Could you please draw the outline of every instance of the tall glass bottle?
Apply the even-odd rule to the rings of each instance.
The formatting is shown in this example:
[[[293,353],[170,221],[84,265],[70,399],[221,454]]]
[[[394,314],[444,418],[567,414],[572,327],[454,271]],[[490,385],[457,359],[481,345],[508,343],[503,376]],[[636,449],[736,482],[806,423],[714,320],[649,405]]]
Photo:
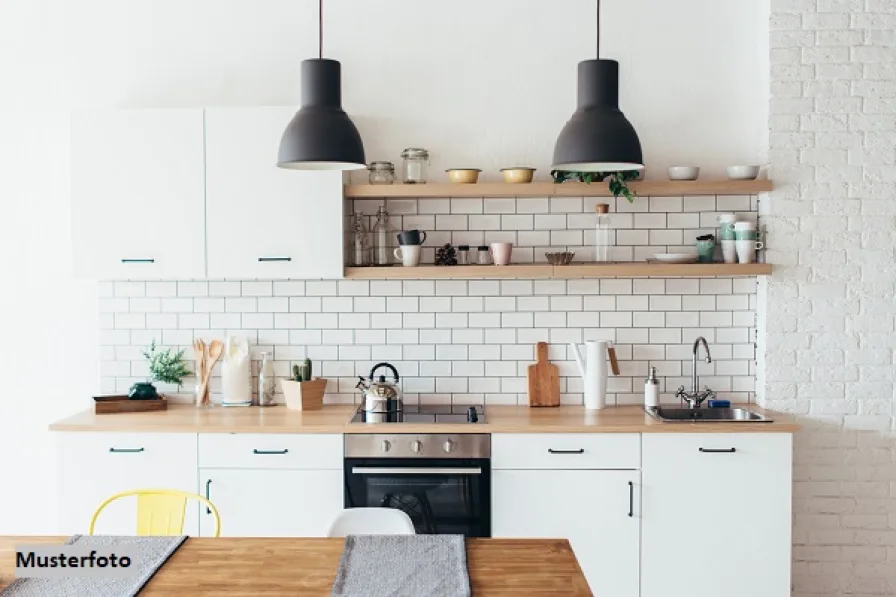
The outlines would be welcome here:
[[[610,248],[613,244],[611,224],[609,214],[609,204],[601,203],[596,205],[596,210],[597,214],[595,228],[595,262],[610,262]]]
[[[391,264],[392,251],[389,246],[389,224],[388,226],[389,215],[384,206],[380,206],[376,216],[376,221],[372,230],[373,242],[373,265],[382,266],[386,266]]]
[[[269,406],[273,404],[276,385],[274,374],[272,359],[272,354],[269,352],[262,352],[262,362],[259,370],[257,394],[257,402],[258,406]]]
[[[370,265],[369,237],[364,214],[357,212],[353,214],[352,235],[351,258],[352,265],[357,266],[366,266]]]

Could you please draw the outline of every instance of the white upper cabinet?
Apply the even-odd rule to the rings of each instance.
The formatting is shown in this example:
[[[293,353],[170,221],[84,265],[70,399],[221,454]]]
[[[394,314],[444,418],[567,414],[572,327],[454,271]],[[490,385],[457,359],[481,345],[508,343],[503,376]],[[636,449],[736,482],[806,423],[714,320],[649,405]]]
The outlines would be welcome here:
[[[281,135],[297,109],[290,107],[216,108],[206,110],[206,156],[208,277],[216,278],[341,278],[343,274],[343,181],[341,172],[302,172],[277,168],[276,161]]]
[[[665,597],[676,595],[695,597],[790,597],[791,530],[792,436],[784,433],[660,433],[642,435],[642,572],[641,597]]]
[[[71,115],[71,168],[74,271],[76,275],[104,279],[161,279],[200,278],[205,276],[203,111],[199,109],[172,109],[168,110],[137,110]]]

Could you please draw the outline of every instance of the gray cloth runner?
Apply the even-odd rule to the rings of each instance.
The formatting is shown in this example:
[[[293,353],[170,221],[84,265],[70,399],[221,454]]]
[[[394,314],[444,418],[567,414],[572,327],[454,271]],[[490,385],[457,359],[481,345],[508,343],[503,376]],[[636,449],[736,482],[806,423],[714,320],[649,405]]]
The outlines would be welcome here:
[[[469,597],[471,593],[466,561],[465,543],[463,535],[351,535],[347,537],[332,591],[332,597]]]
[[[187,536],[162,537],[148,536],[93,536],[75,535],[64,543],[70,545],[74,544],[96,546],[100,552],[104,548],[127,546],[138,551],[140,558],[135,557],[131,565],[137,569],[137,574],[127,578],[100,579],[75,577],[54,579],[38,578],[18,578],[0,593],[0,597],[135,597],[157,571],[183,543]]]

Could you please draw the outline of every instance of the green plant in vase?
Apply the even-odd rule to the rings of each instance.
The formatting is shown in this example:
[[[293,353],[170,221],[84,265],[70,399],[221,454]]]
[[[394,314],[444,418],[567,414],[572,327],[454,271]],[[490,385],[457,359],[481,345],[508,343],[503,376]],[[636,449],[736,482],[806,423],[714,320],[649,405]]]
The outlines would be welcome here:
[[[183,379],[192,374],[187,367],[184,357],[185,350],[174,351],[171,349],[159,350],[154,339],[149,348],[141,354],[149,361],[149,370],[151,381],[135,383],[130,389],[129,398],[134,399],[157,399],[159,395],[152,381],[176,385],[180,388],[183,384]]]
[[[580,172],[552,170],[551,174],[555,183],[561,183],[569,181],[582,182],[588,184],[595,182],[599,182],[608,181],[609,190],[613,193],[614,197],[625,196],[629,203],[633,203],[634,199],[637,195],[628,185],[628,181],[633,181],[637,179],[639,175],[639,171],[594,172]]]

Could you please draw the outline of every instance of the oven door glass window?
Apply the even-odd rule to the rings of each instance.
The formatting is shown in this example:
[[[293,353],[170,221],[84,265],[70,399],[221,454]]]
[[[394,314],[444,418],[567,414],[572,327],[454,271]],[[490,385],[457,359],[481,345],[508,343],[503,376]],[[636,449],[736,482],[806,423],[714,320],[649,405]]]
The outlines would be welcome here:
[[[490,537],[490,471],[487,459],[470,459],[345,459],[345,507],[390,507],[402,510],[411,518],[418,534],[460,534],[470,537]]]

